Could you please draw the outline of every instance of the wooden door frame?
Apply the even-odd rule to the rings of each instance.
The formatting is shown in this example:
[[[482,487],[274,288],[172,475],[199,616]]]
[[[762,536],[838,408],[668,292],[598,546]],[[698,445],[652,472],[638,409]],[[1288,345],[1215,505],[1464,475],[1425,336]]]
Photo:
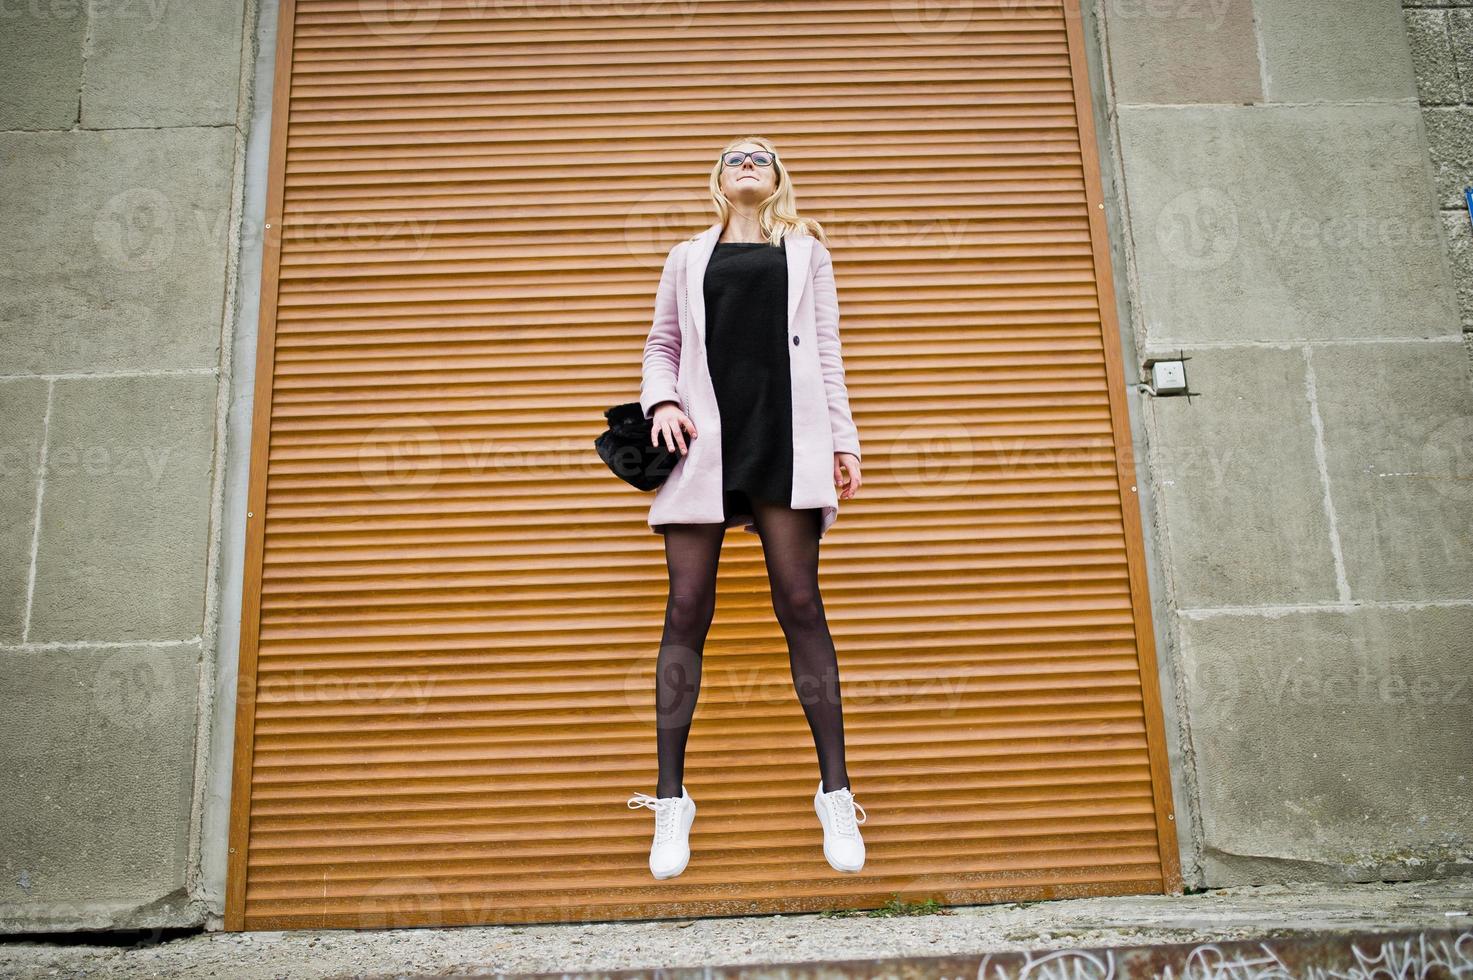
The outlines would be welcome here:
[[[1063,0],[1072,80],[1098,298],[1117,481],[1122,491],[1121,509],[1134,626],[1164,894],[1183,893],[1174,799],[1165,734],[1140,502],[1135,472],[1135,457],[1123,365],[1123,336],[1119,318],[1103,189],[1103,182],[1080,0]]]
[[[279,0],[263,242],[258,334],[248,486],[235,721],[225,897],[224,924],[226,931],[244,931],[244,922],[255,725],[255,688],[260,636],[262,564],[274,373],[277,308],[281,255],[280,240],[295,25],[295,0]]]

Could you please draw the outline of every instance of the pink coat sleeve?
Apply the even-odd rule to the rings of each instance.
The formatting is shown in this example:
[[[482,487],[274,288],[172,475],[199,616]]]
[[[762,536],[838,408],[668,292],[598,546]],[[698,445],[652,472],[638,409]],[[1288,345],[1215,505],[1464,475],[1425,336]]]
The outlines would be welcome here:
[[[816,239],[814,245],[820,256],[813,281],[818,351],[824,379],[835,452],[848,452],[861,459],[858,433],[849,405],[839,330],[839,311],[836,287],[829,250]]]
[[[677,375],[681,350],[681,337],[676,294],[676,258],[683,253],[679,242],[668,254],[656,293],[653,320],[644,349],[640,401],[644,416],[650,418],[656,405],[665,400],[680,401],[676,389]]]

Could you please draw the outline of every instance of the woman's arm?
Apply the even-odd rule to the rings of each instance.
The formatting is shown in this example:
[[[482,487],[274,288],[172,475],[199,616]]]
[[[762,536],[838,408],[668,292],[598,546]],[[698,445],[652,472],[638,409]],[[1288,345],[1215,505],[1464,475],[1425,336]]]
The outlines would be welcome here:
[[[640,402],[644,416],[650,419],[656,406],[663,401],[673,401],[679,404],[676,386],[681,347],[681,337],[676,294],[676,264],[678,256],[683,255],[682,242],[671,248],[667,256],[655,297],[653,322],[644,348]]]
[[[860,459],[859,437],[850,409],[844,371],[839,330],[839,309],[830,253],[824,244],[816,239],[813,244],[820,256],[813,280],[818,351],[823,372],[835,452],[848,452]]]

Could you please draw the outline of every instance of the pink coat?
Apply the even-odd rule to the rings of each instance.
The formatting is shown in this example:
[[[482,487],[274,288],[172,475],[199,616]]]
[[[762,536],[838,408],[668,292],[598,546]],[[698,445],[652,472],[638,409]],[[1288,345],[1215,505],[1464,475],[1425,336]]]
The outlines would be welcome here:
[[[663,400],[676,400],[691,419],[699,436],[686,439],[689,449],[654,495],[647,521],[653,531],[668,523],[720,523],[758,533],[753,523],[725,518],[719,409],[706,361],[705,338],[704,273],[723,226],[719,221],[700,234],[670,248],[657,291],[653,322],[644,350],[640,403],[647,418]],[[821,537],[838,517],[838,498],[833,480],[834,452],[860,453],[858,434],[850,410],[842,360],[837,295],[829,249],[807,232],[790,234],[785,243],[788,275],[788,318],[793,444],[792,507],[822,508]]]

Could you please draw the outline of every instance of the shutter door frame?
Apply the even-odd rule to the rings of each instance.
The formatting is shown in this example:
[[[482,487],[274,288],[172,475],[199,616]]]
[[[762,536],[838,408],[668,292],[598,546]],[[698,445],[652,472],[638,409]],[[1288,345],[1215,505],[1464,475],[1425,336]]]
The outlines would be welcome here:
[[[255,683],[259,653],[268,459],[275,374],[277,303],[279,291],[281,258],[280,237],[285,196],[286,157],[295,30],[295,0],[278,0],[277,28],[262,255],[262,268],[250,453],[235,722],[224,923],[226,931],[244,931],[255,728]]]
[[[1124,372],[1123,329],[1119,321],[1102,174],[1080,5],[1081,0],[1063,0],[1077,123],[1085,180],[1086,204],[1095,266],[1117,475],[1122,501],[1121,507],[1141,684],[1159,849],[1166,895],[1183,893],[1169,757],[1164,736],[1164,720],[1139,495],[1126,496],[1126,488],[1136,489],[1135,446],[1131,431]]]

